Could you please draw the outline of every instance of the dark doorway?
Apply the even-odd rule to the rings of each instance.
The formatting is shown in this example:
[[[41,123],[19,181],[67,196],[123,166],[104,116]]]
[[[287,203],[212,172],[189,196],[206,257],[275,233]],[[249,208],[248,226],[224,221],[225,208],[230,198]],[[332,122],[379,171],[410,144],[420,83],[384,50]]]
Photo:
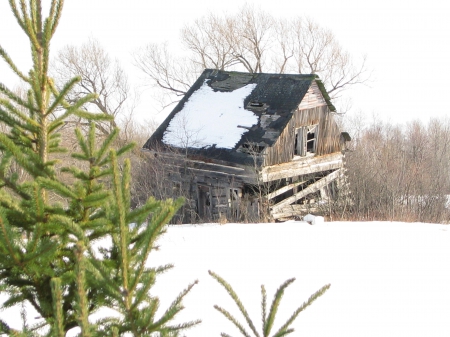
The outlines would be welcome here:
[[[207,220],[211,219],[211,190],[210,186],[204,185],[200,185],[199,183],[198,188],[198,215],[201,220]]]

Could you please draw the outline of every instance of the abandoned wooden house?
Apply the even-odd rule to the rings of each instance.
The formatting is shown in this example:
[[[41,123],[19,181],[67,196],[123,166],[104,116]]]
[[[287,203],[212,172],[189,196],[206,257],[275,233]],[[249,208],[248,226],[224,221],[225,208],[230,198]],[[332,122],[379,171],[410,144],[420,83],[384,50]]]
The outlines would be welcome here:
[[[234,220],[251,219],[265,212],[274,219],[286,219],[296,217],[311,211],[334,197],[343,175],[343,151],[346,141],[350,140],[347,133],[341,133],[335,121],[335,110],[322,83],[316,75],[247,73],[222,71],[206,69],[144,146],[148,154],[160,160],[166,168],[164,184],[168,192],[166,196],[178,196],[183,189],[187,201],[184,211],[183,222],[203,220],[217,220],[223,217]]]

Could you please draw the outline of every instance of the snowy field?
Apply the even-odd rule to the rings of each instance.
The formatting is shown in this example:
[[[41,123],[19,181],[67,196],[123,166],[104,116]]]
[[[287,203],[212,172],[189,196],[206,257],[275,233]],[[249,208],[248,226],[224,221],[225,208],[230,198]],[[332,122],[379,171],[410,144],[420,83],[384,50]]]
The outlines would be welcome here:
[[[164,237],[159,241],[160,250],[150,255],[150,264],[154,266],[169,263],[175,264],[175,268],[160,277],[152,292],[161,298],[161,310],[166,309],[179,292],[196,279],[200,280],[183,302],[186,308],[179,316],[180,321],[203,319],[201,324],[185,333],[187,337],[220,336],[221,331],[236,337],[240,335],[231,323],[213,308],[214,304],[220,305],[244,322],[234,304],[224,289],[208,274],[208,270],[214,271],[230,283],[239,296],[259,330],[261,325],[260,296],[260,284],[266,285],[269,306],[277,287],[289,278],[295,277],[296,281],[287,288],[275,321],[273,333],[285,322],[292,312],[314,292],[327,283],[331,283],[331,288],[299,316],[293,326],[296,331],[292,336],[324,337],[417,336],[450,336],[450,226],[434,224],[377,222],[332,222],[310,225],[304,222],[289,222],[274,224],[214,224],[170,226]],[[0,312],[0,317],[10,323],[16,322],[20,326],[17,312]]]
[[[216,303],[240,318],[240,314],[222,287],[206,273],[209,269],[215,271],[232,285],[258,328],[261,321],[260,298],[260,285],[265,284],[269,302],[278,286],[288,278],[295,277],[296,281],[286,290],[275,324],[275,328],[281,326],[294,310],[314,292],[327,283],[331,283],[331,288],[311,306],[299,315],[294,325],[296,336],[348,336],[450,336],[450,226],[434,224],[375,222],[360,223],[346,222],[330,222],[312,226],[304,222],[289,222],[277,224],[243,224],[171,226],[165,236],[160,240],[161,250],[152,256],[152,264],[174,262],[175,268],[160,278],[153,291],[164,299],[163,308],[191,281],[198,279],[199,283],[188,296],[185,302],[186,309],[182,317],[187,320],[201,318],[203,323],[187,332],[186,336],[220,336],[220,331],[239,336],[232,324],[212,307]]]

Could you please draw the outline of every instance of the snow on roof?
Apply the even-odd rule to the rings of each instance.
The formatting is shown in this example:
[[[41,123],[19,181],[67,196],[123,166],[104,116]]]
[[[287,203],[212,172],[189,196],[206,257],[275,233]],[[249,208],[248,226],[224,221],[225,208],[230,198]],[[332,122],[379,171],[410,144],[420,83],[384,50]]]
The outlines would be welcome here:
[[[163,138],[163,142],[170,145],[182,148],[200,148],[214,146],[218,148],[223,148],[232,149],[239,141],[247,130],[245,127],[250,127],[258,123],[258,117],[252,112],[244,109],[244,99],[250,94],[257,84],[249,84],[243,87],[230,92],[215,92],[205,81],[202,86],[196,91],[191,96],[185,104],[183,109],[175,115],[164,134]]]

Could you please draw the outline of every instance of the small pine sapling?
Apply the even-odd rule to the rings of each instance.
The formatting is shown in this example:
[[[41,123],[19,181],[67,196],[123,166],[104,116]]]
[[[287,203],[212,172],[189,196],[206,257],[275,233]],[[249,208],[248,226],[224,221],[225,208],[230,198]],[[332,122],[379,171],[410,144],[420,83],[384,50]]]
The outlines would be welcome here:
[[[254,324],[233,288],[225,280],[215,273],[209,270],[209,273],[218,283],[222,285],[236,304],[244,318],[254,337],[269,337],[272,330],[278,309],[285,290],[289,285],[295,281],[295,278],[288,279],[278,288],[274,296],[269,312],[267,313],[266,291],[264,285],[261,286],[262,304],[261,302],[262,316],[262,333],[260,334],[257,330]],[[330,287],[329,283],[310,296],[308,300],[299,307],[294,312],[289,318],[271,337],[282,337],[294,332],[294,329],[290,327],[300,313],[326,292]],[[227,310],[215,304],[214,308],[224,315],[229,321],[233,323],[243,336],[247,337],[251,337],[251,335],[239,321]],[[221,333],[221,337],[232,337],[225,333]]]
[[[176,324],[171,322],[183,308],[181,301],[194,285],[181,292],[172,304],[160,318],[155,318],[160,301],[149,293],[157,275],[171,267],[147,268],[146,263],[150,252],[156,248],[155,242],[164,231],[164,227],[184,201],[158,201],[151,197],[142,207],[131,210],[130,199],[130,161],[125,159],[120,166],[119,159],[135,145],[130,144],[116,150],[111,147],[119,132],[115,129],[101,142],[96,137],[97,122],[110,120],[111,116],[86,112],[82,107],[97,96],[92,94],[69,103],[66,97],[80,78],[69,80],[59,92],[48,74],[51,41],[61,16],[64,0],[51,0],[48,17],[42,17],[42,0],[9,0],[12,12],[30,42],[33,65],[27,76],[21,72],[0,45],[0,56],[17,76],[25,82],[28,88],[27,97],[23,98],[0,83],[0,122],[5,125],[6,131],[0,134],[0,292],[8,296],[2,307],[30,304],[37,312],[41,321],[31,326],[25,323],[21,331],[12,329],[7,322],[0,321],[0,335],[64,337],[70,329],[80,328],[80,337],[117,336],[132,335],[136,337],[155,335],[168,336],[195,325],[198,321]],[[71,154],[78,164],[60,169],[55,155],[69,151],[61,145],[61,135],[57,132],[71,117],[91,126],[85,136],[81,130],[75,130],[80,152]],[[118,320],[110,318],[94,323],[89,320],[91,314],[102,307],[112,308],[122,316]],[[111,246],[95,249],[95,241],[111,239]],[[27,173],[27,179],[20,180],[12,165]],[[62,178],[61,171],[73,179],[69,182]],[[50,195],[58,197],[59,202],[52,201]]]

